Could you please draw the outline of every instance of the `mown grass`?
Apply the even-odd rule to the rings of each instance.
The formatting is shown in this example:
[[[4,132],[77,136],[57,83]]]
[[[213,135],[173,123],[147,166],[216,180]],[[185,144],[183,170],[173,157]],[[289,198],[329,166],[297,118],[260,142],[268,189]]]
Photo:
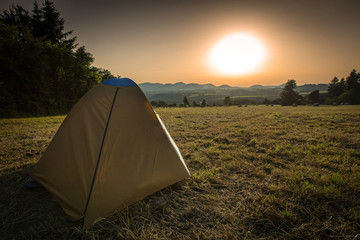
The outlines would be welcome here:
[[[28,171],[37,161],[48,145],[64,117],[52,117],[0,120],[0,239],[274,239],[360,239],[360,106],[282,107],[249,106],[244,107],[178,108],[160,108],[156,109],[178,146],[193,176],[155,194],[100,221],[85,231],[81,230],[81,222],[70,222],[59,206],[44,189],[28,190],[21,185],[28,179]]]

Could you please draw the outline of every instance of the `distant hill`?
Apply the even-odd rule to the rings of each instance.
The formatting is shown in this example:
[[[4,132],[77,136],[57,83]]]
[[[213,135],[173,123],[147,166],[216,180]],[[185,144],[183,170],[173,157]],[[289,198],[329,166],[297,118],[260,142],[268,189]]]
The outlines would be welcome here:
[[[148,82],[139,84],[139,86],[150,101],[164,101],[167,103],[181,104],[185,95],[191,103],[194,101],[199,102],[205,99],[208,104],[222,104],[225,96],[230,96],[232,100],[239,102],[249,102],[258,103],[262,102],[264,98],[275,99],[279,97],[279,95],[285,84],[277,86],[272,86],[254,85],[250,87],[235,87],[227,85],[216,86],[212,84],[200,84],[194,83],[186,84],[182,82],[178,82],[173,84],[169,84],[151,83]],[[296,91],[302,95],[306,95],[315,90],[319,90],[321,92],[327,91],[328,84],[306,84],[297,86]]]
[[[327,91],[328,87],[328,84],[304,84],[306,85],[301,85],[296,88],[296,90],[300,93],[309,93],[315,90],[319,90],[320,92],[325,91]]]
[[[159,92],[168,91],[182,91],[187,90],[191,91],[196,90],[200,90],[217,89],[217,87],[212,84],[198,84],[194,83],[186,84],[182,82],[180,82],[173,84],[150,83],[146,82],[147,83],[143,83],[139,84],[140,88],[145,92],[155,91]]]

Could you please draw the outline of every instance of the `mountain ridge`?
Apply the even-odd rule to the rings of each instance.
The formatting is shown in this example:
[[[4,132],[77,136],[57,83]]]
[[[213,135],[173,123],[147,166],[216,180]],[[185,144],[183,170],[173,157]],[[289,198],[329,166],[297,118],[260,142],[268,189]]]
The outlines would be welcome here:
[[[161,83],[155,83],[146,82],[138,84],[142,90],[146,92],[153,91],[182,91],[187,90],[191,91],[198,90],[215,90],[234,89],[232,90],[241,89],[264,89],[283,88],[285,84],[278,85],[274,85],[266,86],[258,84],[247,87],[241,87],[226,85],[215,86],[214,84],[209,83],[205,84],[191,83],[187,84],[182,82],[170,83],[163,84]],[[320,88],[316,90],[322,91],[326,90],[329,84],[305,84],[303,85],[298,85],[296,89],[311,88]]]
[[[170,104],[174,103],[181,104],[185,96],[191,103],[194,102],[200,103],[203,99],[209,104],[222,104],[225,97],[230,96],[232,100],[238,103],[247,103],[251,102],[256,103],[261,103],[265,98],[272,100],[279,98],[282,90],[285,84],[272,86],[255,85],[248,87],[236,87],[225,85],[216,86],[210,83],[206,84],[200,84],[194,83],[186,84],[182,82],[162,84],[160,83],[150,83],[148,82],[139,84],[139,86],[150,101],[157,101],[155,102],[163,101]],[[318,90],[323,93],[327,91],[328,84],[305,84],[303,85],[297,86],[296,91],[301,95],[305,96],[309,94],[314,90]]]

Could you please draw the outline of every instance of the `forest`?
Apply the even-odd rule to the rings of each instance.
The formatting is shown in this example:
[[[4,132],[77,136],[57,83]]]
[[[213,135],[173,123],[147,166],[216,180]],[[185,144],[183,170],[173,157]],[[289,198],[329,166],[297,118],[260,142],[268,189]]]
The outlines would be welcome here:
[[[72,37],[72,31],[64,31],[65,20],[60,15],[52,2],[46,0],[40,7],[35,1],[31,13],[20,6],[12,6],[0,15],[0,117],[7,117],[65,114],[87,91],[100,82],[114,76],[107,70],[92,66],[94,58],[84,47],[76,45],[76,37]]]

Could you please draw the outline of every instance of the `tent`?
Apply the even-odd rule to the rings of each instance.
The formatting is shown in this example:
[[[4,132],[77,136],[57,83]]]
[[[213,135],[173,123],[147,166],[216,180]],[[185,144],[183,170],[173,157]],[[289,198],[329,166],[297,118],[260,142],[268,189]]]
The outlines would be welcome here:
[[[41,158],[31,171],[30,175],[52,194],[70,218],[76,220],[84,218],[84,227],[88,227],[99,218],[106,216],[117,210],[121,209],[161,189],[190,176],[189,171],[177,147],[160,119],[137,84],[128,78],[113,78],[104,81],[93,88],[79,100],[71,110]]]

